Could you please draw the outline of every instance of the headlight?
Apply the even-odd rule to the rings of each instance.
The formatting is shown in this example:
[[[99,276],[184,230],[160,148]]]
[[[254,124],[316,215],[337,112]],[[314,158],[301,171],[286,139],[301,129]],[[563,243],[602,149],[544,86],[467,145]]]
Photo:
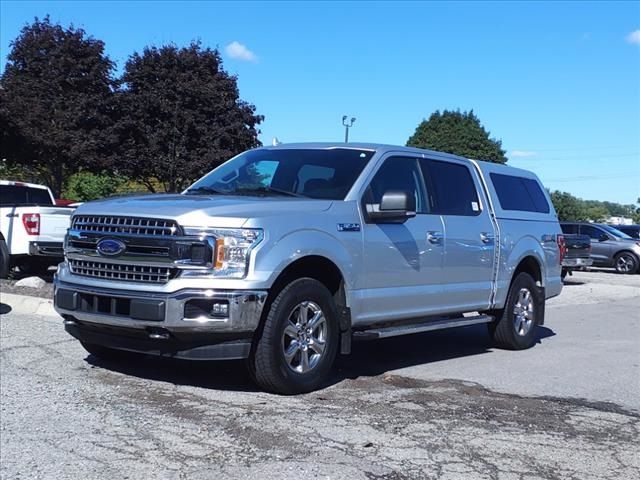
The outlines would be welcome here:
[[[248,269],[251,250],[263,239],[263,231],[260,229],[237,229],[186,227],[184,230],[186,235],[210,236],[215,238],[215,244],[214,257],[212,262],[214,276],[233,278],[243,278],[246,274]],[[197,274],[194,272],[189,272],[189,274]]]

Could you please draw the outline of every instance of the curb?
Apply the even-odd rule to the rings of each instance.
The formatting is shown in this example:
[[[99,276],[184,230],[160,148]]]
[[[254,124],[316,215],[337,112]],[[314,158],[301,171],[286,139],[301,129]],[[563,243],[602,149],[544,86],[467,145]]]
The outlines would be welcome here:
[[[7,305],[12,309],[8,313],[14,313],[41,316],[60,318],[59,314],[54,309],[52,299],[7,293],[2,293],[0,296],[0,303]]]

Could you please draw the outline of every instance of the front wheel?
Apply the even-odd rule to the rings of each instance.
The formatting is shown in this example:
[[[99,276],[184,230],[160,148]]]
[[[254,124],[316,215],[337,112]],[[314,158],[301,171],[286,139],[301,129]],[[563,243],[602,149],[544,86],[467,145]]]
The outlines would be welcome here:
[[[283,394],[294,394],[307,392],[317,389],[329,374],[336,356],[339,336],[338,316],[332,295],[322,283],[310,278],[301,278],[290,283],[281,291],[270,305],[261,335],[249,360],[251,373],[260,387],[268,391]]]
[[[0,278],[7,278],[9,274],[10,270],[10,257],[9,253],[8,248],[4,240],[0,240]]]
[[[511,284],[504,309],[496,313],[496,321],[490,325],[490,331],[497,346],[512,350],[518,350],[530,348],[535,343],[537,326],[543,322],[544,299],[532,276],[527,273],[523,272],[517,275]]]
[[[629,252],[623,252],[616,255],[614,261],[614,265],[617,272],[623,274],[631,274],[635,273],[638,269],[638,260],[636,256]]]

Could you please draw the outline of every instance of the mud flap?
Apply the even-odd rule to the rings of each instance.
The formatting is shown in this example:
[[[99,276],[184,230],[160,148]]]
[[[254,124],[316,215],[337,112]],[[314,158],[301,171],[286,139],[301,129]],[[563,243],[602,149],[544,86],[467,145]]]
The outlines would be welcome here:
[[[352,338],[351,323],[351,319],[350,308],[342,305],[338,305],[339,322],[340,330],[340,354],[347,355],[351,353],[351,342]]]

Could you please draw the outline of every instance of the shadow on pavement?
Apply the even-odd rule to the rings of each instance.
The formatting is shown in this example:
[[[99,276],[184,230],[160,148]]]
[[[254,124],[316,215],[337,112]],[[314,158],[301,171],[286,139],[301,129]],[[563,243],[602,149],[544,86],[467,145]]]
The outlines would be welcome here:
[[[346,379],[355,379],[359,377],[377,376],[392,370],[442,361],[450,359],[492,353],[494,348],[485,324],[372,341],[354,342],[351,355],[338,357],[334,366],[333,371],[325,386],[334,385]],[[140,355],[132,361],[120,362],[107,361],[88,355],[85,360],[93,366],[145,379],[203,388],[250,392],[258,391],[243,361],[219,361],[193,362],[181,360]],[[541,326],[538,330],[537,344],[544,339],[556,335],[551,329]]]

